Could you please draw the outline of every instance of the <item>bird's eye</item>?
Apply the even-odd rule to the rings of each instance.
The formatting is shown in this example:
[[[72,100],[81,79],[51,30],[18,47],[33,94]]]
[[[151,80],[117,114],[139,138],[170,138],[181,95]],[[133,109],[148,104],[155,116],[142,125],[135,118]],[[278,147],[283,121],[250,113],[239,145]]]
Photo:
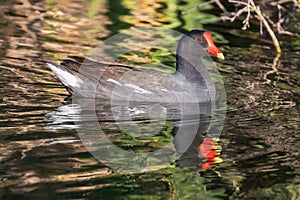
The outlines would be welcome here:
[[[202,38],[197,38],[197,39],[200,43],[202,40]]]

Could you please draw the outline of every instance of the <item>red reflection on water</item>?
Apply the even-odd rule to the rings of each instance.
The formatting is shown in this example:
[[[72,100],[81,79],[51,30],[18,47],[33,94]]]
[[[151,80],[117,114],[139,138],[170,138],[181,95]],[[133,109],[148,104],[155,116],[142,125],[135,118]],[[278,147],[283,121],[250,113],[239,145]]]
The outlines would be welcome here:
[[[204,158],[204,162],[201,166],[202,170],[204,170],[204,171],[212,167],[217,163],[222,161],[220,157],[221,146],[218,143],[218,139],[216,138],[203,138],[203,142],[199,145],[199,152],[198,156],[201,158]]]

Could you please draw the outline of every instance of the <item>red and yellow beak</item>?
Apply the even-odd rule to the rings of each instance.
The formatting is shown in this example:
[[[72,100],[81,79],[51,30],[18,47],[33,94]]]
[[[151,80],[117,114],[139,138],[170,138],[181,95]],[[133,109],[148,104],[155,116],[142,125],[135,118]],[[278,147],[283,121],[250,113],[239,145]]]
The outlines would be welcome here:
[[[215,46],[214,42],[210,33],[209,32],[205,32],[204,34],[204,38],[205,38],[208,44],[207,49],[208,53],[216,57],[221,59],[225,59],[224,55],[223,54],[220,50],[220,49]]]

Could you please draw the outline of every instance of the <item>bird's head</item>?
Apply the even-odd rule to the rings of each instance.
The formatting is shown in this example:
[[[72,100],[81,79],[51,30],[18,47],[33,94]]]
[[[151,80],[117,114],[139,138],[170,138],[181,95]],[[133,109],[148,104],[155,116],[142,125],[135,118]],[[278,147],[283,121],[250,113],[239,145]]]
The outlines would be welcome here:
[[[186,34],[186,35],[195,40],[210,54],[221,59],[224,59],[224,55],[223,54],[220,50],[220,49],[215,46],[217,45],[215,45],[211,35],[209,32],[201,30],[193,30]]]

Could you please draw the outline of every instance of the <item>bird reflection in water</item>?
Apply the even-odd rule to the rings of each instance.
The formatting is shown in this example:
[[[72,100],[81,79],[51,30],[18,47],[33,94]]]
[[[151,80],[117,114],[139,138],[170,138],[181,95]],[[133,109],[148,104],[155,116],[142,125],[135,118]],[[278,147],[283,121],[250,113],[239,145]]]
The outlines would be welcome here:
[[[158,160],[154,164],[158,166],[147,168],[150,170],[161,168],[159,160],[161,157],[166,160],[161,162],[172,161],[168,164],[174,164],[178,167],[195,167],[200,170],[207,170],[222,160],[219,157],[221,148],[218,144],[218,140],[210,137],[205,137],[211,120],[211,116],[214,111],[214,103],[208,102],[189,105],[183,116],[179,105],[175,103],[133,102],[123,102],[114,103],[110,100],[100,99],[75,99],[67,104],[59,107],[57,112],[50,115],[51,123],[47,124],[49,129],[64,129],[68,128],[77,129],[80,138],[89,151],[95,156],[95,152],[102,152],[107,151],[112,144],[125,151],[139,153],[155,152],[159,149],[163,149],[164,153],[160,154],[156,154]],[[130,162],[134,163],[136,158],[123,153],[119,154],[112,149],[111,154],[105,158],[111,160],[106,164],[115,163]],[[144,167],[151,164],[145,156],[142,163],[137,164]],[[174,153],[175,157],[170,160],[165,158]],[[176,137],[177,134],[184,134],[184,137]],[[102,133],[97,133],[97,129],[103,131]],[[74,121],[74,125],[69,123]],[[98,125],[98,129],[94,128]],[[103,134],[106,139],[103,139]],[[103,160],[97,159],[101,162]]]

